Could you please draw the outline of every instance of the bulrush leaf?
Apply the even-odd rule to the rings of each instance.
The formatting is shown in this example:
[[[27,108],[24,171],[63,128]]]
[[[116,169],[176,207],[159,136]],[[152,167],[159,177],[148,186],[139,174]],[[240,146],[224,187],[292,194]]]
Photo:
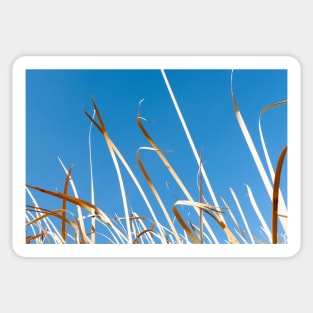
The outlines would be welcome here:
[[[277,244],[277,229],[278,209],[279,189],[280,183],[280,179],[282,168],[282,167],[287,150],[287,145],[282,151],[279,158],[276,168],[275,175],[273,192],[272,211],[272,242],[273,244]]]

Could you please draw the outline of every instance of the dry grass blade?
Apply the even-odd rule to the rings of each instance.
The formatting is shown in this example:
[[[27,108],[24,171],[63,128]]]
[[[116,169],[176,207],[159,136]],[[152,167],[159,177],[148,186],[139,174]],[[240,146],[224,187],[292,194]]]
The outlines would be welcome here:
[[[84,220],[81,208],[79,205],[76,205],[77,207],[78,220],[80,224],[80,226],[83,232],[86,233],[85,230]],[[71,176],[69,182],[70,184],[75,197],[78,199],[79,199],[78,193],[76,189],[76,187],[73,180]],[[58,159],[62,167],[66,174],[67,175],[68,175],[68,171],[61,159],[59,156]]]
[[[202,165],[202,150],[200,153],[200,158],[199,175],[199,201],[201,204],[203,200],[202,183],[202,169],[201,171]],[[203,212],[204,211],[200,210],[200,243],[202,244],[204,243],[203,232]]]
[[[71,226],[75,229],[76,229],[76,225],[71,221],[63,216],[63,211],[65,210],[59,209],[52,211],[45,209],[38,209],[42,212],[41,216],[38,217],[30,221],[25,225],[28,226],[29,226],[36,223],[41,220],[46,218],[50,216],[56,217],[62,221],[62,224],[67,224]],[[62,243],[66,243],[66,237],[65,235],[65,239],[62,235]]]
[[[186,233],[187,233],[189,237],[192,241],[195,244],[199,244],[199,242],[197,238],[194,235],[187,225],[184,220],[179,213],[176,204],[175,206],[174,204],[173,209],[174,214],[178,221],[181,225]]]
[[[238,222],[229,206],[226,201],[222,196],[221,199],[228,211],[230,216],[237,228],[239,232],[241,238],[243,238],[246,242],[246,239],[243,231]]]
[[[278,203],[279,193],[280,179],[282,168],[284,160],[287,150],[287,145],[282,151],[279,158],[276,169],[275,173],[274,186],[273,191],[272,212],[272,242],[273,244],[277,244],[277,229],[278,209]]]
[[[47,229],[48,231],[48,232],[52,233],[52,232],[51,228],[52,226],[52,229],[53,227],[57,237],[60,238],[61,238],[61,234],[58,231],[54,226],[54,224],[49,220],[51,219],[47,218],[43,220],[43,224],[45,225],[41,225],[41,220],[39,223],[39,227],[42,229]],[[30,197],[34,205],[34,208],[39,208],[39,206],[35,198],[32,194],[28,187],[26,185],[26,189],[27,193]],[[35,213],[37,217],[40,216],[41,213],[37,211],[35,211]],[[54,240],[56,239],[54,238],[53,238]],[[51,227],[49,226],[51,225]]]
[[[46,235],[46,232],[41,232],[41,233],[31,236],[27,236],[26,239],[26,244],[29,244],[34,240],[38,238],[42,238],[42,240],[43,242]]]
[[[172,231],[173,232],[178,243],[181,243],[181,240],[175,227],[162,200],[154,185],[145,168],[143,165],[143,164],[140,157],[139,151],[138,149],[136,153],[137,155],[137,161],[140,168],[149,186],[158,202],[169,225]]]
[[[66,205],[67,201],[64,199],[63,198],[62,205],[62,224],[61,231],[63,240],[66,241],[65,225],[66,215]],[[68,190],[68,186],[70,178],[70,174],[71,174],[72,167],[71,166],[66,177],[66,179],[64,187],[64,194],[67,194]]]
[[[91,121],[90,125],[88,138],[89,148],[89,156],[90,170],[90,174],[91,194],[91,203],[94,204],[95,204],[94,195],[94,186],[93,175],[92,156],[91,136],[91,132],[93,123]],[[91,218],[91,230],[90,234],[92,243],[95,244],[96,242],[96,225],[95,212],[93,212],[92,215],[93,215]],[[95,110],[94,110],[92,118],[94,119],[95,114]]]
[[[133,242],[133,244],[137,244],[140,237],[145,234],[148,233],[153,233],[154,231],[154,222],[151,227],[151,228],[143,230],[143,231],[136,235],[136,237]]]
[[[74,197],[67,194],[64,194],[60,192],[55,192],[38,187],[29,185],[26,187],[36,190],[50,195],[58,198],[64,200],[68,201],[72,203],[80,206],[86,210],[92,213],[92,209],[94,209],[96,213],[97,216],[106,223],[110,225],[112,225],[112,224],[109,218],[98,208],[94,205],[90,203],[87,201],[77,198]]]

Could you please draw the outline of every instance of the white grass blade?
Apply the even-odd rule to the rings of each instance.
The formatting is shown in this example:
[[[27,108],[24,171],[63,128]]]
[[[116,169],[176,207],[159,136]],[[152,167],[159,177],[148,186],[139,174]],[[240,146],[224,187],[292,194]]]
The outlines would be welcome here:
[[[200,168],[201,165],[201,171],[206,185],[209,191],[211,197],[214,204],[214,206],[219,207],[219,205],[212,188],[204,168],[200,161],[200,157],[197,151],[192,138],[189,131],[179,107],[174,94],[168,80],[164,70],[162,69],[161,68],[161,72],[166,85],[177,113],[187,138],[190,145],[198,166]],[[225,222],[223,217],[224,216],[220,215],[220,219],[224,222]]]
[[[243,220],[244,224],[249,236],[252,243],[255,244],[255,242],[254,240],[248,224],[247,222],[244,214],[241,207],[236,195],[232,188],[230,188],[231,193],[234,199],[241,216],[242,220]]]
[[[251,188],[246,184],[246,186],[248,193],[249,198],[252,206],[256,214],[260,221],[264,232],[268,238],[270,242],[272,241],[272,237],[271,232],[258,207],[252,192]]]
[[[122,177],[119,165],[114,152],[110,148],[110,152],[112,159],[117,175],[120,187],[121,194],[124,210],[126,221],[127,230],[128,242],[130,244],[132,244],[132,240],[130,224],[128,207],[127,203],[125,187],[124,188],[124,183]]]
[[[248,244],[247,240],[246,239],[240,232],[240,230],[239,232],[236,228],[235,230],[236,234],[238,235],[243,242],[244,244]]]
[[[91,132],[93,124],[91,121],[90,126],[88,138],[89,150],[90,173],[91,195],[91,202],[93,205],[95,204],[94,189],[93,170],[92,161],[92,155],[91,136]],[[96,243],[95,241],[96,237],[95,235],[96,231],[95,224],[95,211],[96,210],[92,209],[92,213],[93,217],[91,217],[91,226],[92,230],[91,237],[91,241],[94,245]],[[94,118],[95,114],[95,110],[94,110],[92,118]]]

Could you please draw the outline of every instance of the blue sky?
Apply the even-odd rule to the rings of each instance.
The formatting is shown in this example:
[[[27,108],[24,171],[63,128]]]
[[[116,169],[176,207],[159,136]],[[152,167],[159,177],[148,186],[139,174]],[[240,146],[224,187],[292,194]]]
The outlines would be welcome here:
[[[95,100],[102,116],[110,137],[119,149],[142,184],[161,221],[163,221],[162,213],[141,173],[136,160],[136,151],[139,147],[150,146],[136,124],[139,100],[145,99],[141,106],[141,115],[148,120],[144,125],[160,149],[171,150],[165,154],[169,161],[195,199],[198,200],[197,177],[198,166],[189,145],[160,71],[156,70],[27,70],[26,83],[26,183],[47,189],[62,191],[65,179],[65,174],[57,159],[58,155],[67,167],[73,164],[72,177],[76,185],[79,197],[91,201],[88,138],[90,122],[84,113],[83,107],[92,115],[91,95]],[[249,201],[244,183],[251,187],[259,206],[270,227],[271,204],[236,119],[231,97],[230,82],[231,70],[166,70],[166,74],[198,151],[202,150],[204,166],[213,189],[222,207],[219,196],[223,196],[242,225],[241,219],[233,199],[229,191],[229,187],[233,188],[240,202],[253,233],[259,235],[259,223]],[[260,111],[267,105],[287,99],[287,70],[235,70],[233,76],[233,86],[239,108],[263,162],[264,160],[258,130],[258,120]],[[94,126],[92,132],[92,147],[95,196],[95,203],[110,216],[124,215],[117,177],[105,141]],[[262,118],[262,130],[274,168],[281,150],[287,143],[287,106],[283,105],[266,112]],[[177,198],[186,199],[153,151],[141,151],[142,159],[148,172],[167,206],[171,208]],[[130,206],[139,214],[151,217],[126,171],[122,171]],[[61,208],[61,201],[46,195],[33,192],[40,206],[50,209]],[[282,190],[286,201],[286,165],[282,180]],[[208,191],[204,189],[206,199],[212,204]],[[187,216],[192,209],[186,208],[181,211]]]

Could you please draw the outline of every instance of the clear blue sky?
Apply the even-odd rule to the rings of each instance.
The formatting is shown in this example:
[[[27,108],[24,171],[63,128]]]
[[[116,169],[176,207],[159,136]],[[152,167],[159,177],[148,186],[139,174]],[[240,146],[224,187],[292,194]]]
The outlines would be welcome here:
[[[91,115],[93,110],[89,96],[94,97],[102,116],[110,137],[120,150],[137,176],[162,221],[162,213],[139,169],[136,159],[136,151],[139,147],[150,146],[136,124],[138,101],[145,99],[141,107],[141,115],[150,121],[143,124],[160,148],[171,150],[166,156],[193,196],[198,201],[197,176],[197,165],[173,105],[160,70],[27,70],[26,116],[26,183],[52,190],[63,190],[65,175],[56,157],[61,158],[67,167],[73,165],[72,176],[81,199],[91,200],[88,137],[90,122],[83,111],[83,106]],[[259,235],[259,223],[248,199],[245,183],[251,187],[259,207],[270,226],[271,204],[236,119],[231,97],[230,84],[231,70],[166,70],[167,76],[198,151],[202,149],[206,172],[220,204],[219,195],[223,196],[230,206],[242,226],[242,222],[234,201],[229,191],[229,187],[233,188],[237,195],[253,233]],[[235,70],[233,77],[233,85],[239,108],[261,157],[265,164],[258,131],[258,120],[260,111],[267,105],[287,99],[287,70]],[[95,194],[95,204],[111,216],[124,214],[117,177],[105,141],[94,126],[92,132],[92,145]],[[263,133],[274,168],[280,153],[287,142],[287,106],[283,105],[264,113],[262,120]],[[150,151],[143,151],[141,155],[148,172],[161,194],[166,205],[170,208],[176,200],[174,196],[185,198],[156,155]],[[127,173],[123,170],[127,194],[131,206],[136,213],[151,217]],[[61,201],[39,193],[33,193],[41,206],[50,209],[61,208]],[[286,201],[286,166],[282,180],[284,196]],[[212,203],[209,193],[204,189],[207,200]],[[192,208],[185,208],[185,213],[193,212]],[[166,188],[166,181],[169,185],[170,191]]]

